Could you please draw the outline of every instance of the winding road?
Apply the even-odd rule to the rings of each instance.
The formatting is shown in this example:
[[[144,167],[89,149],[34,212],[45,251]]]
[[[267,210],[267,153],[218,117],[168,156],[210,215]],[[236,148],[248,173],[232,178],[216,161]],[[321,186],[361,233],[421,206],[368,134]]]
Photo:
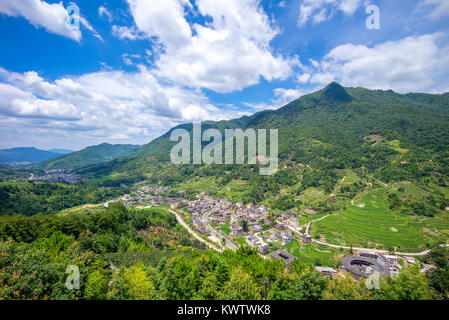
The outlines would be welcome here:
[[[193,236],[198,240],[201,242],[205,243],[209,248],[214,250],[218,252],[220,252],[222,251],[211,244],[207,241],[202,238],[190,228],[187,224],[178,213],[170,209],[168,209],[168,211],[175,215],[176,218],[179,223]]]

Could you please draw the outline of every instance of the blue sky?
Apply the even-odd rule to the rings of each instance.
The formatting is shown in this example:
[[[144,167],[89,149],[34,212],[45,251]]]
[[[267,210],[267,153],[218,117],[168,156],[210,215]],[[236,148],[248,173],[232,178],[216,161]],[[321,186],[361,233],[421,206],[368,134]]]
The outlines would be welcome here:
[[[321,88],[335,80],[346,86],[360,86],[376,89],[392,89],[400,93],[415,92],[441,93],[449,91],[449,1],[445,0],[138,0],[81,0],[75,1],[1,0],[0,8],[0,133],[3,137],[0,148],[33,146],[44,149],[57,148],[79,149],[97,143],[147,143],[173,126],[191,121],[230,119],[269,108],[277,108],[300,96]],[[369,16],[365,11],[370,4],[379,8],[380,29],[368,29],[365,22]],[[79,29],[66,26],[69,5],[75,5],[80,9]]]

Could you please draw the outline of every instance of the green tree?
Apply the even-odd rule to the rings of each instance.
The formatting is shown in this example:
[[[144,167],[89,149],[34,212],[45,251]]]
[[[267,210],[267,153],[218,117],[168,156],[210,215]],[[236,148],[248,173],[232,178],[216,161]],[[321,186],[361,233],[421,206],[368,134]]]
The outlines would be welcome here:
[[[354,280],[349,275],[345,275],[345,277],[338,275],[337,277],[329,281],[326,288],[323,293],[323,300],[366,300],[371,298],[370,292],[364,286],[362,281],[361,285]]]
[[[108,294],[108,298],[118,300],[150,300],[156,297],[155,287],[145,267],[141,264],[138,264],[129,268],[121,268],[118,274],[113,279],[112,287]]]
[[[230,281],[225,284],[220,298],[226,300],[254,300],[261,299],[261,288],[257,286],[255,282],[251,278],[249,274],[245,273],[242,269],[238,268],[232,272],[232,277],[231,275]]]
[[[425,275],[420,272],[419,265],[416,264],[408,267],[401,271],[398,277],[389,277],[381,281],[380,286],[380,290],[376,291],[376,298],[388,300],[426,300],[432,298],[431,290],[429,290],[429,285]]]

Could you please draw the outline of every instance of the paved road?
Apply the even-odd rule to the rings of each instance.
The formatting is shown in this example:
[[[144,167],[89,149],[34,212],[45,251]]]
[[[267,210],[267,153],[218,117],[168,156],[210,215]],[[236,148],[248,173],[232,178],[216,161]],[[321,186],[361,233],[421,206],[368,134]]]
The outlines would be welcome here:
[[[428,254],[431,250],[427,250],[419,253],[406,253],[394,252],[395,255],[406,256],[423,256]],[[313,239],[312,241],[317,243],[323,245],[334,248],[341,249],[351,249],[351,247],[346,246],[334,245],[323,242]],[[358,250],[356,251],[363,250],[367,250],[382,254],[390,254],[390,252],[385,250],[380,250],[369,248],[364,248],[352,247],[353,250]]]
[[[178,222],[190,233],[198,240],[204,243],[210,248],[218,252],[222,252],[220,250],[202,238],[190,228],[187,224],[182,218],[179,214],[174,211],[170,209],[167,210],[174,214]]]

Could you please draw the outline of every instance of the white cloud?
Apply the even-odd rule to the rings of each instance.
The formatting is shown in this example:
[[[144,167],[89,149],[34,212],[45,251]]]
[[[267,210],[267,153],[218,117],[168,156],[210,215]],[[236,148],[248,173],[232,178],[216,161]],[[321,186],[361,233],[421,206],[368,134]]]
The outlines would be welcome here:
[[[441,34],[436,33],[417,37],[410,37],[397,41],[390,41],[371,47],[349,44],[338,46],[328,53],[320,63],[315,63],[308,67],[304,67],[304,72],[311,73],[310,83],[321,84],[327,84],[332,81],[336,80],[347,86],[361,86],[374,89],[391,89],[401,92],[419,91],[424,92],[439,92],[448,86],[449,66],[449,47],[439,45]]]
[[[286,79],[291,73],[292,67],[297,63],[297,59],[288,59],[273,53],[269,43],[279,32],[272,24],[260,6],[258,0],[231,0],[219,2],[212,0],[197,0],[196,5],[199,15],[209,18],[209,22],[204,25],[194,24],[190,26],[185,17],[186,11],[194,9],[188,0],[168,0],[164,1],[154,0],[128,0],[136,26],[140,32],[145,34],[147,38],[156,38],[163,48],[159,58],[156,63],[158,77],[164,78],[182,85],[194,88],[205,88],[223,93],[241,89],[258,83],[261,77],[269,81],[276,79]]]
[[[104,6],[100,6],[98,10],[98,13],[100,17],[106,17],[109,22],[112,22],[113,20],[113,16],[111,12]]]
[[[4,84],[0,83],[0,95],[3,99],[0,99],[0,113],[9,116],[21,118],[46,118],[64,121],[64,120],[73,121],[79,120],[81,115],[78,111],[72,104],[62,101],[41,99],[28,92],[26,92],[8,84]]]
[[[138,66],[138,72],[130,73],[114,70],[108,70],[86,74],[76,77],[64,77],[51,82],[45,80],[36,72],[15,73],[0,68],[0,125],[7,128],[14,123],[15,130],[7,130],[18,134],[10,139],[25,141],[32,136],[33,141],[42,140],[51,132],[55,141],[63,145],[70,138],[83,146],[106,141],[111,142],[129,139],[142,143],[146,143],[169,128],[181,123],[195,121],[229,119],[243,115],[238,111],[224,111],[212,105],[202,93],[185,89],[175,85],[161,84],[145,66]],[[138,58],[138,55],[126,55],[131,58]]]
[[[112,28],[112,34],[122,40],[124,39],[133,40],[139,40],[144,39],[144,36],[141,34],[139,32],[134,26],[130,27],[113,25]]]
[[[133,61],[133,59],[137,59],[135,60],[141,59],[141,56],[137,54],[131,54],[126,53],[122,54],[122,59],[125,64],[129,66],[134,64]]]
[[[304,26],[311,20],[316,24],[325,21],[329,19],[333,16],[336,11],[340,11],[346,15],[352,16],[355,12],[362,4],[362,0],[303,0],[303,1],[300,7],[300,12],[298,22],[298,26]]]
[[[264,110],[274,110],[284,106],[289,103],[299,98],[304,95],[312,92],[318,90],[318,88],[313,88],[304,90],[299,88],[277,88],[273,90],[274,98],[268,103],[251,103],[247,102],[242,104],[249,108],[254,112]]]
[[[36,27],[42,27],[49,32],[69,38],[79,42],[82,37],[81,31],[78,29],[68,28],[66,25],[66,21],[69,17],[68,13],[61,2],[50,4],[44,1],[38,0],[2,0],[0,3],[0,12],[13,17],[23,17]],[[84,17],[80,16],[80,24],[93,33],[96,38],[102,39],[101,37],[94,29]]]
[[[428,17],[432,19],[438,19],[445,16],[449,16],[449,1],[447,0],[421,0],[417,5],[417,10],[427,12]]]

